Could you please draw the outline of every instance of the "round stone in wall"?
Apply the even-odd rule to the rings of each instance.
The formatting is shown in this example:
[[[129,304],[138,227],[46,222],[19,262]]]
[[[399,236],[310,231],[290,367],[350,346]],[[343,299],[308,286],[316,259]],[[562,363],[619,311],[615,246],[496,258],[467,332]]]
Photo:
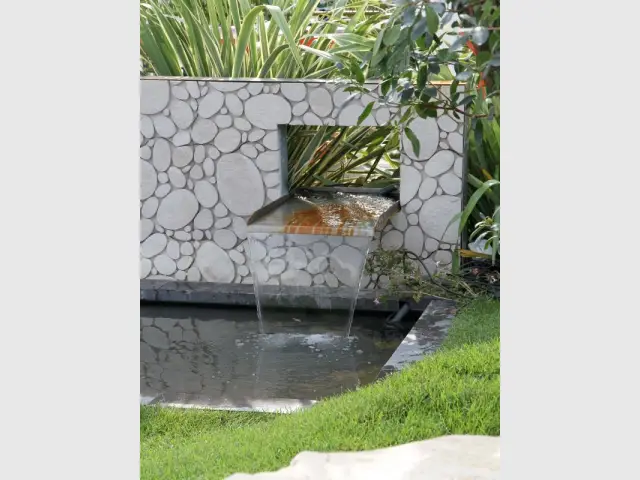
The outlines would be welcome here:
[[[174,146],[178,147],[186,145],[191,141],[191,136],[188,130],[181,130],[174,135],[172,139],[172,142]]]
[[[351,103],[344,107],[339,114],[338,121],[340,125],[356,125],[360,116],[365,108],[358,104]],[[373,115],[369,114],[363,121],[360,125],[363,126],[376,126],[376,122]]]
[[[185,102],[180,100],[175,99],[171,101],[169,109],[171,118],[175,124],[178,128],[183,130],[188,128],[193,123],[194,117],[194,113],[189,104]]]
[[[239,238],[243,240],[247,238],[247,226],[246,222],[243,218],[239,217],[235,217],[233,220],[233,230]]]
[[[419,171],[412,167],[403,165],[400,169],[400,201],[401,205],[405,205],[414,198],[419,189],[422,176]]]
[[[333,104],[331,95],[326,89],[322,88],[314,88],[309,93],[309,104],[312,111],[320,117],[324,117],[330,115],[333,109]]]
[[[182,100],[188,100],[189,98],[189,94],[187,90],[184,86],[180,85],[176,86],[173,86],[171,89],[172,95],[176,98]]]
[[[329,272],[328,272],[324,274],[324,278],[326,283],[329,287],[336,288],[340,287],[339,286],[339,282],[337,277],[333,274]]]
[[[403,237],[402,233],[396,230],[391,230],[384,234],[381,239],[381,246],[383,250],[396,250],[403,246]]]
[[[300,116],[304,114],[308,109],[310,105],[305,101],[301,101],[303,102],[298,103],[293,106],[292,112],[293,116]]]
[[[171,148],[169,144],[166,140],[162,139],[158,139],[155,143],[153,149],[152,157],[153,164],[156,169],[160,172],[164,172],[168,169],[171,162]]]
[[[150,197],[154,192],[157,186],[157,175],[155,170],[149,162],[144,161],[140,161],[140,199],[144,200]]]
[[[259,261],[265,258],[267,254],[266,248],[261,242],[257,241],[253,241],[250,245],[249,252],[249,256],[252,261]]]
[[[452,119],[448,114],[444,114],[439,116],[437,121],[438,125],[443,131],[448,132],[453,132],[457,129],[458,125],[456,121]]]
[[[464,141],[463,136],[456,132],[448,134],[448,142],[452,149],[458,153],[463,155],[464,149]]]
[[[447,226],[453,217],[460,212],[461,206],[461,198],[445,195],[432,197],[424,203],[420,211],[420,225],[423,231],[432,238],[439,239],[447,243],[457,243],[458,235],[457,233],[459,221],[454,222],[448,229]]]
[[[232,117],[228,115],[217,115],[214,120],[216,124],[219,128],[227,128],[231,126],[233,122]]]
[[[215,172],[215,165],[212,159],[210,158],[206,158],[202,166],[204,173],[207,176],[212,176]]]
[[[416,198],[407,204],[404,208],[404,210],[406,214],[410,214],[418,211],[422,205],[423,202],[419,199]]]
[[[224,95],[218,91],[212,90],[208,92],[206,96],[200,99],[198,103],[198,116],[205,118],[210,118],[220,110],[224,102]]]
[[[201,209],[196,216],[194,220],[194,224],[195,228],[202,230],[207,230],[213,226],[213,216],[210,209]]]
[[[256,164],[260,170],[269,172],[270,171],[274,171],[280,169],[281,157],[279,152],[264,152],[259,155],[256,161]]]
[[[427,175],[434,177],[439,175],[445,172],[450,169],[454,162],[455,157],[454,154],[451,150],[441,150],[431,157],[431,159],[426,162],[424,170]]]
[[[463,161],[463,157],[457,157],[455,160],[453,170],[455,174],[456,175],[461,178],[462,178]]]
[[[435,254],[433,259],[437,262],[442,265],[447,265],[451,263],[452,261],[452,253],[449,251],[442,250],[438,250]]]
[[[178,240],[185,241],[185,242],[191,240],[191,234],[187,232],[183,231],[177,231],[174,233],[174,237]],[[188,244],[183,244],[186,245]],[[191,253],[186,253],[189,254]]]
[[[307,257],[302,249],[298,247],[292,247],[288,249],[285,257],[288,264],[290,268],[295,269],[302,269],[306,267],[308,263]]]
[[[438,181],[440,186],[444,193],[451,195],[457,195],[461,193],[462,189],[462,183],[461,179],[452,172],[448,172],[441,176]]]
[[[349,102],[350,105],[353,102],[357,101],[358,95],[351,92],[347,92],[342,88],[340,88],[334,92],[333,97],[333,102],[337,108],[342,107],[347,101],[349,99],[353,96],[353,100],[352,98]]]
[[[434,194],[437,187],[437,181],[433,178],[427,177],[422,180],[418,194],[419,198],[423,200],[427,200],[429,198]]]
[[[419,140],[420,144],[419,152],[415,152],[412,144],[406,135],[402,135],[402,146],[406,155],[410,158],[414,160],[428,159],[435,153],[438,147],[439,135],[439,131],[437,123],[434,118],[416,118],[410,122],[409,126]]]
[[[171,190],[171,186],[168,184],[161,184],[156,190],[155,192],[155,196],[160,199],[164,198]]]
[[[189,256],[184,256],[178,260],[177,265],[180,270],[186,270],[190,267],[193,262],[193,257]]]
[[[193,147],[189,146],[182,146],[174,149],[172,156],[172,161],[175,166],[179,168],[182,168],[186,166],[192,161],[193,157]]]
[[[248,121],[243,118],[235,118],[234,121],[234,126],[239,130],[247,132],[251,130],[252,126]]]
[[[152,262],[148,259],[144,258],[140,260],[139,267],[139,275],[140,279],[144,279],[145,278],[150,274],[152,267]]]
[[[247,100],[250,96],[249,92],[245,89],[244,88],[238,91],[238,97],[243,100]]]
[[[246,260],[244,255],[238,251],[236,250],[232,250],[228,252],[229,256],[234,263],[241,265],[245,264]]]
[[[212,208],[216,204],[218,200],[218,194],[214,186],[206,181],[202,180],[196,182],[194,186],[194,192],[198,202],[204,207],[208,208]]]
[[[268,269],[268,273],[271,275],[278,275],[285,271],[286,267],[286,263],[285,260],[278,258],[279,259],[274,259],[269,262]]]
[[[274,187],[280,184],[280,173],[276,172],[272,172],[274,173],[269,173],[264,176],[264,182],[266,187]]]
[[[156,218],[157,222],[164,228],[175,230],[183,228],[193,220],[198,211],[198,201],[192,192],[184,189],[173,190],[167,197],[165,197],[162,201],[158,210]]]
[[[140,249],[140,253],[142,257],[149,258],[153,257],[158,254],[164,250],[167,244],[167,237],[164,235],[159,233],[155,233],[148,237],[141,245]]]
[[[313,277],[313,283],[316,285],[320,285],[324,283],[324,277],[322,274],[318,274]]]
[[[254,146],[250,144],[243,144],[240,149],[241,153],[245,155],[250,158],[256,158],[258,154],[258,152]]]
[[[235,268],[233,263],[225,252],[212,241],[204,241],[200,246],[196,254],[196,265],[206,280],[210,282],[227,283],[232,282],[235,276]]]
[[[141,213],[142,217],[146,218],[150,218],[154,216],[157,210],[159,202],[157,198],[153,197],[149,197],[143,204],[141,209]]]
[[[249,133],[248,140],[251,142],[255,142],[261,139],[265,136],[265,131],[261,129],[254,129]]]
[[[219,158],[221,154],[220,153],[215,147],[211,146],[210,146],[207,148],[208,156],[214,160],[218,159]]]
[[[281,92],[287,99],[291,101],[296,102],[303,100],[306,96],[306,86],[302,83],[281,83]]]
[[[303,270],[288,270],[281,275],[280,280],[281,284],[285,286],[294,286],[307,287],[311,286],[312,282],[312,278],[310,274]]]
[[[409,224],[412,225],[417,225],[419,220],[418,217],[418,215],[414,213],[408,215],[407,219]]]
[[[217,217],[223,217],[227,215],[228,211],[226,207],[221,203],[218,203],[214,209],[214,215]]]
[[[158,181],[163,184],[165,184],[169,182],[168,176],[166,172],[160,172],[158,175]]]
[[[223,153],[230,153],[236,150],[240,146],[241,140],[241,133],[237,130],[233,128],[228,128],[220,131],[215,138],[214,144],[219,151]]]
[[[167,138],[172,137],[176,133],[177,129],[174,123],[167,117],[160,115],[156,115],[152,117],[154,127],[157,135],[161,137]]]
[[[186,184],[186,179],[183,173],[179,169],[173,166],[168,169],[168,175],[170,183],[177,188],[183,188]]]
[[[323,272],[327,269],[328,265],[328,261],[326,257],[316,257],[309,262],[307,269],[310,274],[315,275]]]
[[[240,216],[251,215],[264,204],[264,187],[261,174],[252,161],[243,155],[237,153],[224,156],[218,163],[218,184],[220,196],[223,202],[228,209],[235,214]]]
[[[203,239],[204,237],[204,235],[202,231],[200,230],[194,230],[192,236],[194,240],[199,241]],[[194,242],[194,247],[198,247],[197,246]]]
[[[262,142],[264,146],[271,150],[278,150],[280,145],[279,144],[279,133],[278,131],[274,131],[267,134],[264,138]]]
[[[404,231],[407,229],[407,219],[404,213],[405,212],[400,211],[391,217],[391,223],[397,230]]]
[[[245,114],[247,118],[254,126],[268,130],[275,130],[279,124],[288,124],[292,117],[290,104],[282,97],[271,94],[261,94],[247,100],[245,107]]]
[[[171,241],[170,239],[166,248],[166,253],[171,259],[176,260],[181,257],[180,256],[180,244],[176,241],[172,239]]]
[[[236,245],[237,241],[237,236],[230,230],[216,230],[213,235],[213,239],[217,245],[226,250],[232,249]]]
[[[191,134],[192,140],[196,143],[201,144],[205,144],[210,142],[215,137],[218,132],[218,128],[213,121],[208,119],[200,118],[195,121],[191,130]]]
[[[243,113],[243,103],[236,94],[230,93],[226,95],[225,105],[228,109],[229,113],[235,117],[240,117]]]
[[[425,243],[425,250],[430,253],[435,251],[438,249],[439,243],[437,240],[430,238],[426,238]]]
[[[186,81],[185,84],[187,90],[191,96],[195,99],[199,98],[201,94],[200,93],[200,89],[198,83],[195,81]]]
[[[303,122],[305,125],[309,125],[316,126],[323,125],[323,120],[313,113],[309,112],[307,112],[303,117]]]
[[[362,253],[355,248],[348,245],[340,245],[330,254],[329,265],[331,272],[343,283],[348,286],[355,287],[358,285],[360,279],[362,263],[364,259]]]
[[[154,225],[152,221],[147,219],[141,219],[139,225],[139,238],[140,242],[144,241],[153,231]]]
[[[140,131],[144,137],[149,138],[153,138],[155,132],[152,120],[147,116],[140,116]]]
[[[194,252],[193,246],[189,243],[183,243],[180,247],[180,252],[184,255],[192,255]]]
[[[164,80],[145,80],[141,82],[140,101],[140,113],[147,115],[155,114],[160,112],[166,108],[169,102],[170,96],[170,86],[168,81]]]
[[[404,248],[420,257],[422,255],[424,240],[424,235],[420,227],[416,226],[412,226],[407,229],[404,238]]]
[[[250,82],[247,87],[247,91],[252,95],[256,95],[263,91],[262,90],[264,86],[264,84],[260,82]]]
[[[191,179],[195,180],[199,180],[203,178],[204,174],[202,167],[199,165],[194,165],[189,172],[189,175]]]
[[[140,148],[140,153],[139,155],[141,159],[148,160],[151,158],[151,150],[148,146],[144,146]]]
[[[199,270],[196,266],[193,266],[188,270],[187,275],[187,280],[191,282],[196,282],[200,281],[201,277],[201,274]]]

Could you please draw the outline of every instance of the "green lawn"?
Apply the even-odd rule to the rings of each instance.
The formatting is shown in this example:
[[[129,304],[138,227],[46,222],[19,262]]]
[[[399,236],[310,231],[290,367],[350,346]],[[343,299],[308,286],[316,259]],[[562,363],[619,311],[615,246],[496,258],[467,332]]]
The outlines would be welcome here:
[[[384,380],[358,390],[322,401],[311,409],[289,415],[183,410],[141,406],[140,426],[141,446],[141,479],[222,479],[233,473],[275,470],[287,465],[296,454],[303,450],[330,451],[380,448],[450,434],[500,435],[500,378],[499,301],[480,300],[474,302],[458,315],[443,348],[439,352]]]

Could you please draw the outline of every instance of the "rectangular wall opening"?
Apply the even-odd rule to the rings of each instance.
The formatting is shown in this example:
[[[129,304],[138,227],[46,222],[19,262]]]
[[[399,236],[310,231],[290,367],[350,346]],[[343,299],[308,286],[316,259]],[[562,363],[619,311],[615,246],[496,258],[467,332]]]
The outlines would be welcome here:
[[[400,152],[399,133],[390,126],[373,127],[304,126],[290,125],[286,127],[286,135],[288,166],[288,188],[339,186],[375,188],[382,188],[392,185],[399,185]]]

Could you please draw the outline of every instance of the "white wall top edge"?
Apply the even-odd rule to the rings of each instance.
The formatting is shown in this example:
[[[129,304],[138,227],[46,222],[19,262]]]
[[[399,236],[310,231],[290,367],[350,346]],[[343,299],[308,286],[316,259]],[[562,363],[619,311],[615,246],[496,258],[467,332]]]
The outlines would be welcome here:
[[[292,83],[315,84],[336,84],[345,83],[344,81],[320,79],[295,79],[253,78],[230,78],[208,77],[194,77],[172,76],[141,76],[139,80],[188,81],[196,81],[244,83],[250,82],[257,83]],[[453,82],[447,81],[433,81],[432,85],[449,85]],[[378,85],[380,81],[367,81],[364,85]]]

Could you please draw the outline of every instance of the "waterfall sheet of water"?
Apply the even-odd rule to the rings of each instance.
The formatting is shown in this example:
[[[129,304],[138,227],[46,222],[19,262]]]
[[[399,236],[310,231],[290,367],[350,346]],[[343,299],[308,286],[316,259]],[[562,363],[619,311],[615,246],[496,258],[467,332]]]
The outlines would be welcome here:
[[[309,287],[313,287],[313,296],[318,310],[329,310],[342,313],[345,320],[345,336],[349,335],[367,255],[374,235],[399,208],[398,200],[376,193],[361,193],[323,189],[303,189],[281,198],[266,206],[251,217],[248,223],[249,253],[261,333],[279,333],[278,322],[283,316],[283,307],[287,307],[292,320],[303,325],[313,321],[314,311],[309,309],[295,309],[295,296],[308,294]]]

